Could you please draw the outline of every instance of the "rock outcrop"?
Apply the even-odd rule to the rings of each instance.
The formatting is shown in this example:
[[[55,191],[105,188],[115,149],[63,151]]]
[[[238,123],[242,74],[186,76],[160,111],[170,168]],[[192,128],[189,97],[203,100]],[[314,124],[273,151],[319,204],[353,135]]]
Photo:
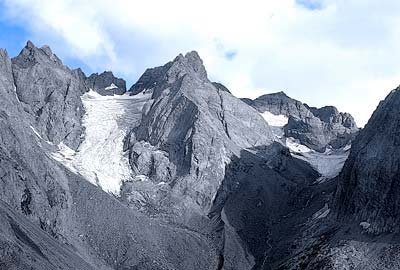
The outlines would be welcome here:
[[[206,72],[201,60],[196,52],[191,52],[184,56],[180,55],[171,62],[161,67],[147,70],[132,88],[138,93],[150,89],[153,93],[151,101],[145,106],[141,124],[131,132],[131,136],[127,145],[130,149],[130,160],[134,173],[148,175],[152,181],[156,183],[164,182],[180,193],[180,200],[185,197],[190,198],[191,203],[198,204],[199,210],[209,211],[217,191],[224,177],[226,166],[234,154],[238,155],[242,148],[268,145],[273,142],[273,136],[268,125],[256,111],[228,93],[217,88],[208,80]]]
[[[390,93],[385,100],[381,102],[366,126],[360,133],[354,142],[348,159],[339,177],[339,184],[336,195],[336,205],[339,217],[350,217],[358,222],[365,222],[366,230],[372,233],[397,232],[400,224],[400,198],[399,194],[400,154],[399,148],[400,142],[399,110],[400,104],[400,91],[399,88]]]
[[[372,269],[398,269],[400,264],[398,233],[400,210],[398,181],[400,133],[399,128],[400,89],[394,90],[380,105],[365,128],[353,139],[358,130],[351,115],[339,112],[335,107],[314,108],[286,96],[283,92],[263,96],[255,100],[235,98],[223,84],[210,81],[202,61],[196,52],[180,55],[164,66],[148,69],[131,88],[132,94],[119,96],[126,91],[125,82],[108,72],[87,78],[80,69],[70,71],[46,45],[39,49],[29,42],[19,55],[11,60],[5,51],[0,49],[0,187],[0,269],[140,269]],[[340,175],[334,174],[324,178],[310,164],[310,157],[329,172],[329,162],[314,160],[324,156],[333,159],[336,152],[347,152],[348,148],[316,154],[293,139],[275,136],[265,119],[285,115],[275,121],[279,124],[285,119],[284,136],[293,137],[313,149],[324,151],[327,147],[340,148],[352,141],[351,153]],[[112,194],[103,191],[99,175],[106,171],[119,191]],[[94,151],[85,156],[82,149],[92,149],[94,144],[103,151],[93,166],[91,157],[101,151]],[[82,172],[82,167],[82,159],[94,175],[91,183]],[[113,157],[104,160],[108,149],[112,150]],[[62,153],[66,148],[71,155]],[[105,117],[110,118],[97,125]]]
[[[121,95],[126,93],[126,83],[123,79],[115,77],[111,71],[106,71],[100,74],[96,73],[90,75],[86,80],[86,84],[88,88],[93,90],[101,95],[105,96],[116,95]]]
[[[83,73],[79,70],[71,70],[62,64],[61,60],[54,54],[48,46],[44,46],[40,48],[35,47],[33,43],[29,41],[26,46],[17,57],[12,59],[12,71],[16,89],[16,95],[24,108],[35,120],[34,126],[41,135],[48,140],[56,144],[62,141],[73,149],[77,148],[79,144],[82,131],[80,120],[84,112],[80,96],[87,91],[83,78]]]
[[[152,92],[152,98],[144,107],[141,124],[133,129],[124,146],[130,151],[130,163],[135,174],[141,176],[137,180],[123,183],[121,192],[123,201],[129,205],[151,215],[159,216],[199,232],[212,236],[213,242],[219,253],[219,269],[250,269],[261,265],[264,254],[269,248],[270,233],[279,217],[288,213],[291,208],[286,206],[292,195],[304,185],[311,184],[319,175],[307,163],[292,157],[287,149],[276,141],[268,125],[257,111],[233,96],[222,87],[209,81],[204,67],[200,58],[196,52],[190,52],[184,56],[180,55],[172,61],[163,66],[147,70],[132,88],[133,93]]]
[[[53,155],[58,149],[58,143],[68,144],[72,147],[79,143],[78,135],[72,135],[75,129],[79,135],[83,131],[77,127],[80,122],[80,97],[86,90],[81,72],[71,71],[62,65],[56,56],[46,47],[39,49],[29,43],[20,55],[12,61],[4,50],[0,50],[0,153],[0,203],[1,229],[0,254],[0,266],[9,269],[10,264],[17,269],[157,269],[216,269],[217,255],[207,237],[188,230],[167,224],[161,220],[152,219],[133,209],[129,209],[114,197],[108,194],[56,160]],[[69,126],[68,122],[77,124]]]
[[[310,219],[300,228],[295,240],[291,242],[297,248],[288,256],[277,264],[275,268],[282,269],[383,269],[388,270],[400,268],[400,244],[398,236],[400,221],[399,171],[400,154],[399,150],[400,140],[399,122],[400,88],[396,88],[379,105],[366,125],[353,141],[349,156],[340,174],[332,184],[337,184],[332,191],[325,191],[325,195],[331,193],[332,199],[326,201],[326,205],[317,214],[329,209],[325,218],[318,218]]]
[[[222,91],[224,91],[230,93],[231,93],[229,89],[224,85],[218,82],[212,82],[213,86]]]
[[[285,137],[292,137],[299,140],[303,144],[317,151],[324,152],[327,147],[338,149],[351,143],[358,131],[356,124],[351,114],[339,112],[334,106],[328,106],[320,108],[311,107],[287,96],[284,92],[278,92],[261,96],[254,100],[246,99],[242,100],[260,112],[260,113],[269,112],[275,115],[283,115],[288,117],[288,122],[284,129]]]

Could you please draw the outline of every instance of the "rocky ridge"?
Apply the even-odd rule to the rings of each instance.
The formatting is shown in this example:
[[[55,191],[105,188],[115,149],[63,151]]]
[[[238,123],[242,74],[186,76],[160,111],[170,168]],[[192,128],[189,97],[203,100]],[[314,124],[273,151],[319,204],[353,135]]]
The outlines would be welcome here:
[[[281,93],[263,96],[254,101],[237,99],[222,85],[209,80],[201,59],[196,52],[180,55],[165,65],[147,70],[131,88],[132,93],[99,93],[114,83],[116,78],[108,73],[93,75],[91,81],[79,70],[70,70],[46,45],[39,49],[29,42],[18,57],[10,59],[4,50],[0,50],[0,214],[0,267],[44,269],[369,269],[395,269],[400,265],[399,250],[396,186],[398,90],[393,91],[380,105],[368,124],[353,141],[350,155],[339,177],[332,176],[322,181],[309,158],[315,155],[306,145],[320,151],[327,147],[335,150],[317,154],[332,157],[352,139],[357,129],[351,116],[337,111],[334,107],[313,108],[292,99]],[[96,129],[92,130],[97,114],[114,125],[95,138],[105,144],[95,150],[110,149],[109,141],[122,145],[113,148],[131,172],[131,176],[121,182],[120,194],[112,195],[103,191],[104,186],[89,179],[78,167],[69,165],[84,152],[82,146],[90,146]],[[278,138],[261,114],[267,112],[276,116],[283,115],[289,119],[282,138]],[[297,138],[300,144],[281,143],[288,136]],[[96,89],[93,77],[103,82]],[[118,108],[115,120],[109,113]],[[115,160],[105,159],[109,167]],[[69,148],[72,155],[62,152]]]
[[[115,77],[111,71],[106,71],[100,74],[96,73],[90,75],[85,81],[86,86],[96,92],[103,96],[122,95],[126,92],[126,83],[123,79]]]
[[[145,177],[146,181],[132,181],[124,183],[122,189],[122,196],[129,205],[150,214],[163,217],[202,233],[212,234],[219,253],[221,267],[246,269],[259,266],[268,246],[269,233],[273,226],[273,221],[291,208],[277,208],[273,214],[266,214],[266,209],[273,209],[278,205],[285,205],[291,196],[303,185],[308,185],[318,177],[318,173],[305,162],[292,157],[287,149],[276,141],[267,123],[257,111],[208,80],[202,61],[196,52],[190,52],[184,56],[180,55],[172,61],[161,67],[147,70],[132,88],[137,93],[152,92],[151,100],[145,105],[140,125],[132,130],[130,138],[126,142],[126,147],[130,152],[130,162],[134,172]],[[256,226],[249,225],[255,222],[260,225]]]
[[[1,265],[9,265],[11,260],[12,266],[18,269],[24,269],[27,264],[34,269],[70,269],[74,264],[77,269],[114,269],[132,267],[142,269],[202,269],[215,268],[217,261],[215,253],[208,239],[193,232],[166,224],[160,220],[153,220],[133,209],[129,209],[116,199],[89,182],[78,173],[72,171],[53,157],[58,150],[60,141],[73,147],[81,140],[78,136],[68,136],[64,125],[60,127],[51,117],[60,117],[74,123],[80,123],[80,115],[65,107],[71,98],[69,106],[75,109],[82,106],[80,97],[86,88],[75,87],[84,84],[80,76],[73,77],[74,72],[64,67],[61,62],[45,48],[40,50],[30,42],[17,58],[9,59],[5,51],[0,51],[1,108],[0,127],[0,173],[1,177],[0,192],[1,201],[8,205],[3,207],[1,214],[10,217],[2,221],[2,233],[7,239],[1,243]],[[50,112],[48,117],[37,118],[35,113],[44,105],[42,116],[47,110],[51,110],[49,103],[56,108],[65,108],[60,111]],[[27,90],[36,91],[37,96],[27,98]],[[35,87],[28,83],[28,78],[37,83]],[[41,122],[46,120],[45,129],[40,129]],[[34,256],[36,263],[32,263],[30,256]],[[38,230],[28,229],[35,225]],[[63,134],[54,137],[51,134]],[[54,247],[54,252],[47,251]]]
[[[385,100],[380,103],[367,124],[359,133],[353,142],[349,157],[345,163],[343,169],[329,192],[331,198],[327,200],[327,207],[329,211],[325,218],[318,222],[309,221],[298,234],[294,243],[299,247],[277,265],[284,269],[398,269],[400,265],[400,257],[398,252],[400,248],[400,241],[398,227],[399,223],[398,178],[398,124],[399,116],[398,111],[400,99],[399,87],[388,95]]]
[[[400,102],[400,94],[399,89],[395,89],[381,102],[369,121],[365,128],[361,131],[353,145],[350,155],[339,178],[339,183],[336,198],[337,212],[342,216],[350,216],[359,222],[365,222],[367,229],[370,233],[397,232],[399,223],[399,210],[400,202],[397,194],[398,194],[399,152],[399,122],[398,110]]]
[[[269,112],[275,115],[283,115],[288,117],[288,122],[284,129],[284,133],[286,137],[292,137],[299,140],[303,144],[317,151],[324,152],[327,147],[338,149],[350,144],[357,134],[358,129],[354,120],[351,114],[339,112],[334,106],[328,106],[320,108],[311,107],[287,96],[283,91],[278,93],[268,94],[261,96],[254,100],[244,99],[245,102],[259,111],[260,113]]]

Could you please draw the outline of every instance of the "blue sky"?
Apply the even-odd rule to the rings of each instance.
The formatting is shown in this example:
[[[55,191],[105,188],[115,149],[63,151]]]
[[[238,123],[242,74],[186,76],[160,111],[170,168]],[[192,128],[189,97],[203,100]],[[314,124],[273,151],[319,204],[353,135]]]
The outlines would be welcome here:
[[[44,38],[39,38],[30,28],[25,26],[24,23],[16,18],[12,18],[8,16],[7,9],[4,2],[0,1],[0,47],[6,49],[10,57],[17,56],[25,45],[28,40],[32,40],[37,46],[45,44],[48,44]],[[77,57],[73,57],[65,55],[62,60],[67,65],[72,68],[77,68],[79,67],[89,74],[96,71],[93,70],[87,65]]]
[[[134,83],[146,68],[162,65],[179,54],[194,50],[198,51],[204,62],[210,78],[223,83],[237,96],[254,98],[262,94],[281,91],[312,106],[336,105],[341,111],[347,111],[353,114],[360,125],[364,125],[377,105],[389,92],[400,84],[400,17],[400,2],[393,0],[376,1],[372,0],[254,0],[250,1],[205,0],[201,2],[189,0],[150,0],[144,1],[110,0],[0,0],[0,47],[6,48],[11,56],[16,56],[29,38],[38,46],[46,44],[71,68],[81,67],[87,74],[111,70],[130,84]]]
[[[312,10],[319,10],[323,9],[323,2],[319,0],[296,0],[296,3],[301,6],[302,6],[307,9]]]
[[[5,16],[5,9],[4,5],[0,1],[0,44],[2,48],[6,48],[10,56],[14,56],[18,54],[28,38],[29,34],[23,27],[19,26],[14,22],[8,20],[7,16]]]

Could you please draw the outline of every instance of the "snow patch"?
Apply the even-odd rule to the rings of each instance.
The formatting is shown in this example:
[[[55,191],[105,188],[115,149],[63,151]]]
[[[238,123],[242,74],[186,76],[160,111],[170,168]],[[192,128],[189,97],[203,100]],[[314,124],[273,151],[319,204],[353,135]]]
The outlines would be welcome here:
[[[113,83],[111,85],[105,88],[105,90],[109,90],[116,89],[119,87],[117,86]]]
[[[149,180],[148,176],[144,175],[137,175],[134,177],[134,181],[139,181],[143,182],[145,181],[149,181]]]
[[[266,111],[262,113],[261,114],[265,120],[270,126],[279,127],[284,127],[288,122],[288,117],[284,115],[275,115],[268,111]]]
[[[32,126],[30,126],[30,127],[36,136],[41,140],[42,140],[51,145],[53,145],[53,143],[44,139],[43,138],[36,129]],[[40,146],[40,141],[39,144]]]
[[[308,153],[313,152],[313,150],[306,146],[301,144],[298,140],[291,137],[290,137],[286,139],[286,145],[289,149],[291,152],[296,153]]]
[[[281,138],[283,137],[284,133],[283,127],[288,123],[288,117],[284,115],[275,115],[268,111],[264,111],[266,112],[260,113],[261,115],[271,128],[272,132],[276,137]]]
[[[30,127],[34,133],[37,137],[43,140],[43,139],[36,129],[32,126],[30,126]]]
[[[145,89],[138,93],[132,96],[139,98],[144,97],[149,97],[149,96],[151,97],[153,93],[153,88],[145,88]]]
[[[360,225],[364,230],[366,230],[370,228],[371,224],[367,222],[361,222]]]
[[[322,208],[318,211],[315,213],[314,214],[312,218],[313,220],[325,218],[329,215],[330,211],[328,204],[325,204],[323,208]]]
[[[56,152],[52,153],[51,152],[51,157],[55,160],[63,164],[74,173],[78,173],[78,171],[74,166],[74,157],[76,153],[73,149],[70,148],[62,142],[61,143],[57,145],[58,150]]]
[[[321,177],[316,180],[316,183],[322,183],[337,176],[343,168],[344,164],[348,157],[349,153],[347,145],[345,148],[336,150],[328,149],[323,153],[317,152],[302,144],[297,140],[293,138],[286,138],[285,143],[289,149],[293,157],[303,160],[307,162],[316,170],[321,174]]]
[[[21,102],[18,96],[16,86],[15,88],[15,84],[13,87],[16,99],[20,104]]]
[[[351,144],[346,145],[343,149],[345,151],[349,151],[351,148]]]

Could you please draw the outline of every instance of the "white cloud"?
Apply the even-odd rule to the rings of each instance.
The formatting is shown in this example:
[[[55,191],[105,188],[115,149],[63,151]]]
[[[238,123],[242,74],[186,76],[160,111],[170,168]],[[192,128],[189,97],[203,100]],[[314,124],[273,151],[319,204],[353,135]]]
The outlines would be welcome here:
[[[92,0],[73,1],[69,0],[5,0],[5,6],[10,17],[26,27],[36,39],[49,44],[61,57],[78,58],[94,70],[110,69],[134,82],[146,68],[163,64],[182,52],[198,50],[203,59],[211,78],[223,82],[239,97],[255,97],[263,93],[285,90],[289,95],[315,106],[333,105],[352,113],[360,124],[364,124],[381,98],[400,82],[400,63],[399,59],[400,35],[400,20],[397,15],[400,10],[400,2],[393,0],[374,1],[370,0],[340,0],[302,0],[302,6],[292,0],[269,1],[263,0],[241,1],[218,0],[191,1],[175,0],[164,1]],[[307,9],[307,3],[319,8],[313,10]],[[233,52],[231,59],[225,56]]]

